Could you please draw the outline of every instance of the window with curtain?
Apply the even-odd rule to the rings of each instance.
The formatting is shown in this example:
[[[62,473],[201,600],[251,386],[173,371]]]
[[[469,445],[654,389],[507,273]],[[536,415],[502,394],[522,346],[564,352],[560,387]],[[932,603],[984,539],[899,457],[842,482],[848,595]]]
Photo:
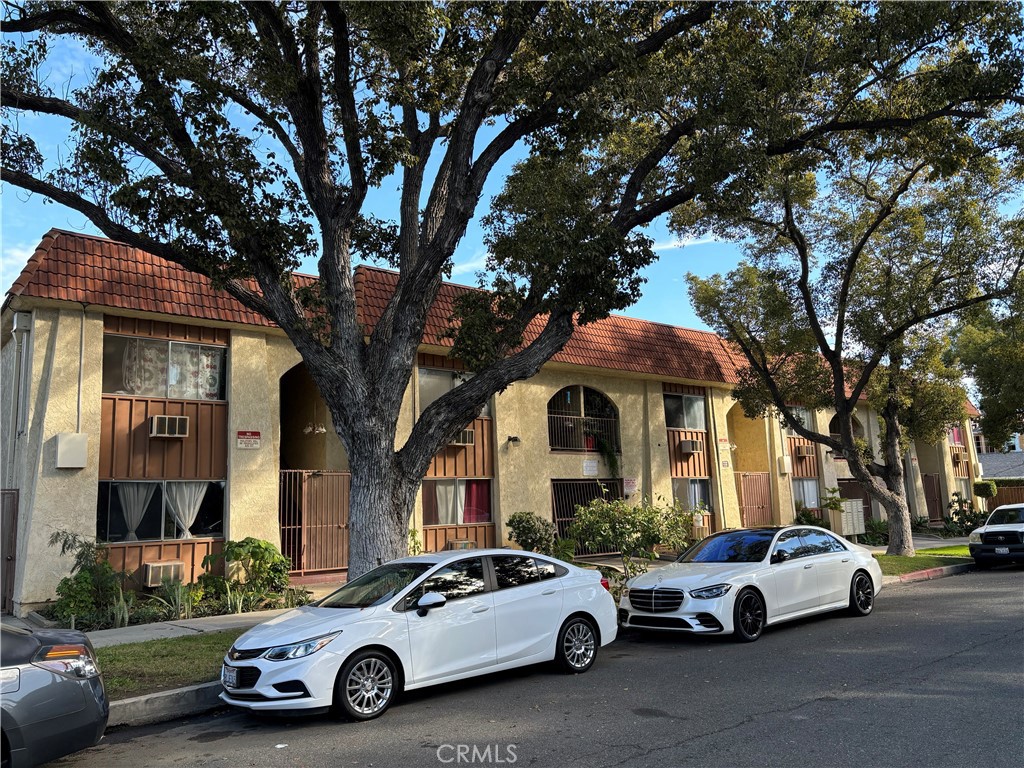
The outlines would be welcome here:
[[[789,410],[794,418],[803,426],[807,427],[811,427],[813,423],[810,409],[800,406],[790,406]],[[786,434],[789,436],[797,436],[796,431],[786,422]]]
[[[445,480],[424,480],[422,487],[423,509],[423,526],[435,526],[486,523],[491,523],[491,481],[487,479],[449,479]]]
[[[817,479],[811,478],[793,478],[792,483],[794,498],[794,504],[797,509],[803,508],[808,509],[818,509],[820,505],[819,498],[819,489]]]
[[[678,501],[684,501],[687,509],[693,509],[703,508],[709,511],[713,508],[710,490],[710,480],[705,478],[673,478],[672,482],[674,499]]]
[[[706,430],[705,401],[703,396],[672,394],[664,394],[664,407],[667,428],[698,430]]]
[[[118,336],[109,334],[104,336],[102,392],[110,394],[201,400],[224,400],[226,348],[222,347],[141,338]]]
[[[224,481],[118,481],[99,482],[97,510],[97,540],[107,543],[164,540],[178,540],[201,537],[223,537]]]
[[[456,371],[426,368],[418,368],[420,413],[432,403],[445,394],[473,377],[472,373]],[[491,417],[491,405],[489,399],[479,413],[479,417]]]

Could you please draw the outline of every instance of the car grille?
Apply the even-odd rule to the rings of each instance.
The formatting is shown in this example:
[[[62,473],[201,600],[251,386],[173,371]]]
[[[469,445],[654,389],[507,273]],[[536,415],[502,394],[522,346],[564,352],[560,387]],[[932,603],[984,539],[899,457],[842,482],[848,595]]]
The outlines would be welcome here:
[[[238,667],[237,679],[238,683],[237,688],[242,689],[254,688],[259,679],[262,671],[259,668],[246,666],[248,667]]]
[[[1022,543],[1022,533],[1011,531],[1001,531],[1001,532],[982,533],[982,543],[990,545],[1000,545],[1017,544]]]
[[[676,611],[683,602],[684,594],[682,590],[665,588],[667,589],[654,588],[656,589],[631,589],[629,595],[630,604],[636,610],[651,613],[662,613]]]
[[[232,646],[228,653],[228,658],[234,661],[254,659],[260,656],[268,650],[268,648],[250,649],[241,650]]]

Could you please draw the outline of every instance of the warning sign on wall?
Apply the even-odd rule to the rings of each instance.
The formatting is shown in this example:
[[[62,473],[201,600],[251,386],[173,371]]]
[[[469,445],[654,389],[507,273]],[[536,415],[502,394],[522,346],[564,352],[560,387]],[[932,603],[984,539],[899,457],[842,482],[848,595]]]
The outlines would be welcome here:
[[[236,447],[239,449],[257,449],[261,448],[261,432],[257,431],[237,431],[236,436]]]

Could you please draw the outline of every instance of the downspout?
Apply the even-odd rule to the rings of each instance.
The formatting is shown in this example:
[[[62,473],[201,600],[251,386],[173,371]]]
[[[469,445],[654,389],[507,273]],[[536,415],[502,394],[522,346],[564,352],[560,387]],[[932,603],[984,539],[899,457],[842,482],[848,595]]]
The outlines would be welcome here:
[[[14,312],[12,335],[16,340],[14,379],[13,420],[13,435],[5,478],[8,485],[13,484],[14,480],[13,476],[18,442],[24,433],[22,413],[23,407],[22,403],[24,342],[25,338],[31,331],[31,314],[26,312]]]

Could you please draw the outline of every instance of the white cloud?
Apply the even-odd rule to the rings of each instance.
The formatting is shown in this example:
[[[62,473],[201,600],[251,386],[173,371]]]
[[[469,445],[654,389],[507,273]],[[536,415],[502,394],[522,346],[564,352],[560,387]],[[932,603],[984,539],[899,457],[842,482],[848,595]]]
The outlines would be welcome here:
[[[709,244],[719,242],[715,237],[709,236],[704,237],[679,239],[654,244],[653,250],[657,252],[680,249],[691,246],[696,246]]]
[[[21,243],[16,244],[4,245],[0,259],[0,289],[5,294],[11,287],[14,281],[20,274],[25,265],[35,250],[35,244],[28,245]]]
[[[452,277],[469,274],[473,274],[485,268],[488,255],[486,251],[478,252],[468,261],[453,265],[452,272]]]

